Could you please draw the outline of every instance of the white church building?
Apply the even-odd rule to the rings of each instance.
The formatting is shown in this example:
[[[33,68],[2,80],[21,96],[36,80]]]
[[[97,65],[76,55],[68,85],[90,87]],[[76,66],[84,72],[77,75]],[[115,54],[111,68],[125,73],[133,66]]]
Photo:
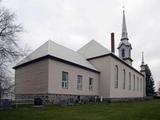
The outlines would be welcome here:
[[[106,48],[97,42],[93,40],[88,43],[81,48],[77,52],[49,40],[44,44],[38,48],[32,53],[22,60],[14,67],[15,71],[15,81],[16,87],[15,91],[16,95],[16,99],[33,99],[39,97],[46,99],[54,103],[57,103],[62,100],[88,100],[93,98],[114,99],[130,99],[143,98],[145,95],[145,82],[143,69],[143,65],[141,65],[141,72],[135,69],[132,65],[133,61],[131,57],[131,53],[132,47],[129,41],[126,25],[125,17],[125,13],[123,10],[122,34],[118,48],[119,56],[115,55],[114,40],[114,33],[111,34],[111,51]]]

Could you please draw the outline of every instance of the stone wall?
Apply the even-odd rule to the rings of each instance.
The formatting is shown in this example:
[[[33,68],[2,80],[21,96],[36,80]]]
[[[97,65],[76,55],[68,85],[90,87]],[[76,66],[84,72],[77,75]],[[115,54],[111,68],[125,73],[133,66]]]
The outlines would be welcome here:
[[[37,98],[41,98],[43,100],[43,104],[54,104],[67,105],[71,105],[77,103],[81,103],[94,102],[96,101],[98,97],[96,96],[84,96],[80,95],[82,96],[74,95],[68,95],[52,94],[17,94],[16,96],[16,100],[19,101],[31,101],[32,99],[32,104],[34,103],[34,99]]]

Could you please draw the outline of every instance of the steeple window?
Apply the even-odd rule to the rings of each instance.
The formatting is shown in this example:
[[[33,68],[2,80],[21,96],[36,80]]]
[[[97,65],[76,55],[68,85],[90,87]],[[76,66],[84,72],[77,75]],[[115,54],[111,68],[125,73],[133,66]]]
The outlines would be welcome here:
[[[125,56],[125,49],[122,49],[122,58],[126,57]]]

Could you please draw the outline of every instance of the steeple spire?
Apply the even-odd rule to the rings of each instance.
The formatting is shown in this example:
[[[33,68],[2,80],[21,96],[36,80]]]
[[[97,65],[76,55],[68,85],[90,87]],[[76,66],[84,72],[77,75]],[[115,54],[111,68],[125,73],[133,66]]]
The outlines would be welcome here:
[[[126,24],[125,13],[125,11],[123,7],[123,14],[122,27],[122,33],[121,40],[126,39],[128,40],[128,36]]]
[[[144,52],[142,52],[142,65],[144,65]]]

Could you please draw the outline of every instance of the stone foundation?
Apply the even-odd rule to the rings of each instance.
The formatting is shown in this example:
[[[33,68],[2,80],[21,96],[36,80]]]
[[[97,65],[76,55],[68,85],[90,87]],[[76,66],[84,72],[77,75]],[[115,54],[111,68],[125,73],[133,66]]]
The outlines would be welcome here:
[[[29,101],[30,104],[33,104],[34,103],[34,99],[37,98],[41,98],[43,100],[43,104],[60,104],[69,105],[77,103],[84,103],[92,101],[96,102],[94,101],[96,101],[98,97],[96,96],[92,96],[76,95],[68,95],[52,94],[16,94],[16,101],[27,101],[25,102]]]
[[[97,96],[93,96],[77,95],[69,95],[53,94],[16,94],[16,101],[23,104],[34,104],[34,99],[37,98],[41,98],[43,100],[43,104],[51,104],[68,105],[72,105],[76,103],[82,103],[93,102],[102,101],[100,100],[101,98]],[[113,102],[120,101],[118,102],[134,101],[148,100],[148,98],[146,97],[137,97],[133,98],[103,98],[102,102],[103,101],[109,102]]]

